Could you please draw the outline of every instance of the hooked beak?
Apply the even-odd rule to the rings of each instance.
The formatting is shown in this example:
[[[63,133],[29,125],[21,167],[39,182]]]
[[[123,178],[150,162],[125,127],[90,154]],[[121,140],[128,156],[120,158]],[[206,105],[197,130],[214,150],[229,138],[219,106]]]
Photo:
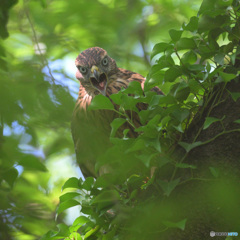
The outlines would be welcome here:
[[[97,66],[92,66],[91,71],[90,78],[90,82],[94,88],[98,90],[102,95],[106,96],[106,90],[108,81],[107,79],[107,75],[104,73],[100,73],[100,71]]]

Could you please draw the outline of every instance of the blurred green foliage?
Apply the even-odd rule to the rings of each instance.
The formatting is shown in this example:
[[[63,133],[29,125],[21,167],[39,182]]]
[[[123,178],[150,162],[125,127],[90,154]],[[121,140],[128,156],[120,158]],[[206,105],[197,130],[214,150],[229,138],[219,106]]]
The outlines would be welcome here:
[[[170,40],[157,43],[152,50],[151,58],[158,57],[155,63],[150,70],[144,88],[144,95],[139,83],[131,83],[128,89],[123,89],[109,97],[115,104],[120,105],[119,112],[119,117],[111,123],[112,131],[110,138],[113,145],[105,154],[97,159],[96,171],[105,166],[113,170],[95,179],[90,177],[84,180],[70,177],[64,185],[63,190],[73,187],[74,191],[64,193],[60,198],[58,214],[69,208],[77,205],[81,205],[81,214],[70,227],[59,225],[58,231],[51,230],[41,239],[99,239],[103,240],[112,239],[207,239],[211,229],[234,229],[239,232],[239,205],[238,201],[240,194],[238,181],[239,177],[234,175],[221,174],[221,166],[211,167],[210,162],[205,165],[191,165],[186,160],[188,155],[193,149],[214,141],[218,136],[240,131],[239,126],[229,131],[225,129],[223,121],[227,117],[222,114],[222,118],[211,117],[212,109],[224,101],[221,97],[228,83],[239,76],[239,47],[239,1],[228,1],[216,0],[212,2],[204,0],[197,15],[192,17],[187,23],[183,23],[180,30],[169,29]],[[207,114],[192,141],[185,138],[183,134],[199,111],[207,110]],[[114,106],[107,97],[100,95],[94,98],[88,110],[92,111],[102,109],[114,110]],[[213,138],[202,141],[198,140],[200,133],[218,121],[223,127]],[[126,120],[130,123],[140,135],[136,139],[128,138],[127,133],[128,129],[123,130],[123,138],[118,138],[114,135]],[[140,119],[142,126],[135,127],[126,112],[136,112]],[[165,95],[158,95],[150,90],[157,85],[164,91]],[[147,103],[148,108],[139,112],[135,105],[142,102]],[[157,168],[150,178],[151,167]],[[180,155],[174,156],[177,149]],[[215,89],[219,90],[215,96]]]
[[[95,239],[118,239],[122,234],[125,239],[152,239],[159,237],[155,229],[162,231],[173,228],[184,229],[186,220],[175,214],[172,218],[168,217],[169,211],[176,208],[173,201],[164,202],[153,201],[148,204],[149,188],[157,188],[162,195],[169,196],[179,183],[179,179],[155,182],[154,178],[147,181],[144,175],[129,175],[141,161],[141,169],[149,169],[156,156],[161,155],[160,167],[172,161],[161,151],[173,143],[186,127],[191,116],[196,112],[205,90],[218,73],[217,82],[228,82],[233,78],[232,73],[210,72],[211,67],[207,60],[212,58],[223,71],[227,55],[233,64],[238,53],[235,46],[230,44],[240,38],[238,30],[234,27],[226,44],[223,40],[227,32],[222,30],[215,36],[214,31],[231,25],[233,19],[225,15],[226,8],[237,1],[214,1],[217,5],[205,2],[200,9],[201,18],[195,17],[199,8],[200,0],[191,1],[129,0],[91,0],[87,1],[43,0],[39,1],[29,0],[4,0],[0,4],[0,99],[0,238],[5,240],[38,239],[47,232],[43,239]],[[70,122],[78,86],[74,78],[75,71],[74,60],[79,52],[93,46],[99,46],[106,49],[117,62],[120,67],[132,70],[148,76],[146,86],[147,91],[154,85],[160,85],[167,96],[154,96],[149,92],[147,96],[134,99],[128,96],[128,92],[120,92],[114,99],[131,110],[137,102],[143,101],[149,103],[149,110],[138,113],[144,126],[136,131],[144,133],[136,140],[111,139],[115,147],[99,159],[99,167],[111,159],[113,165],[118,164],[124,149],[128,149],[125,159],[114,176],[106,175],[96,179],[88,178],[84,181],[74,177],[68,179],[63,187],[64,193],[60,198],[57,221],[55,221],[55,211],[59,201],[60,188],[69,176],[69,172],[63,171],[75,160],[70,131]],[[92,217],[79,216],[70,227],[66,226],[63,211],[78,204],[82,205],[81,212]],[[177,168],[194,168],[194,166],[178,162]],[[190,151],[195,146],[182,142],[181,146]],[[200,36],[210,44],[210,50],[200,40]],[[206,129],[213,122],[213,118],[205,122]],[[170,136],[159,143],[159,136],[166,135]],[[219,185],[217,194],[228,187]],[[157,62],[150,68],[150,56]],[[113,130],[119,127],[119,121],[112,124]],[[138,87],[134,85],[131,91],[136,94]],[[201,65],[193,64],[201,57]],[[79,191],[70,192],[67,188],[74,188]],[[208,79],[203,85],[199,79]],[[141,154],[136,157],[136,153],[144,148]],[[218,40],[219,34],[223,39],[220,44]],[[70,162],[60,163],[63,158]],[[139,229],[147,230],[143,235]],[[213,175],[218,173],[212,168]],[[173,52],[179,54],[172,57]],[[123,173],[126,168],[130,171]],[[117,218],[113,217],[120,212]],[[205,14],[208,9],[210,14]],[[224,204],[224,198],[220,204]]]

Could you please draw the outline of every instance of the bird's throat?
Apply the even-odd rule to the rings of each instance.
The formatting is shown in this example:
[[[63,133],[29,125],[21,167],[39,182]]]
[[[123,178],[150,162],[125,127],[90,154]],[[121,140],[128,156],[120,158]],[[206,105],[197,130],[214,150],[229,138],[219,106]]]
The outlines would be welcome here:
[[[97,89],[98,91],[104,95],[105,95],[105,93],[107,85],[107,77],[105,73],[103,73],[99,75],[98,79],[97,79],[93,77],[90,78],[91,83],[93,87]]]

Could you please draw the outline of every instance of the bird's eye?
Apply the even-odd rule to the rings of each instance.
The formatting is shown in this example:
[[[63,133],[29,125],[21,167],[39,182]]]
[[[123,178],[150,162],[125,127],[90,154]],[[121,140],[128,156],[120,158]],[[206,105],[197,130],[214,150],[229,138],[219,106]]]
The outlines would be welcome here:
[[[79,66],[78,68],[81,73],[85,74],[87,72],[87,68],[85,67]]]
[[[106,56],[102,61],[102,65],[105,66],[109,65],[108,64],[108,58]]]

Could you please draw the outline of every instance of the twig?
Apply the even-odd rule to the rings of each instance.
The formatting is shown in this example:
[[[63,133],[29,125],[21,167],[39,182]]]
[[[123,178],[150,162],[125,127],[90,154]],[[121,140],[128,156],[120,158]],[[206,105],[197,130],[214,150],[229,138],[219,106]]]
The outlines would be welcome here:
[[[26,16],[28,20],[33,34],[34,40],[37,46],[37,50],[39,51],[39,55],[42,57],[40,57],[41,59],[42,65],[47,67],[50,77],[52,81],[52,83],[55,83],[55,78],[53,76],[47,60],[43,55],[40,47],[39,44],[37,36],[35,29],[28,12],[28,9],[27,9],[25,1],[24,2],[24,7],[25,5],[24,9]]]

